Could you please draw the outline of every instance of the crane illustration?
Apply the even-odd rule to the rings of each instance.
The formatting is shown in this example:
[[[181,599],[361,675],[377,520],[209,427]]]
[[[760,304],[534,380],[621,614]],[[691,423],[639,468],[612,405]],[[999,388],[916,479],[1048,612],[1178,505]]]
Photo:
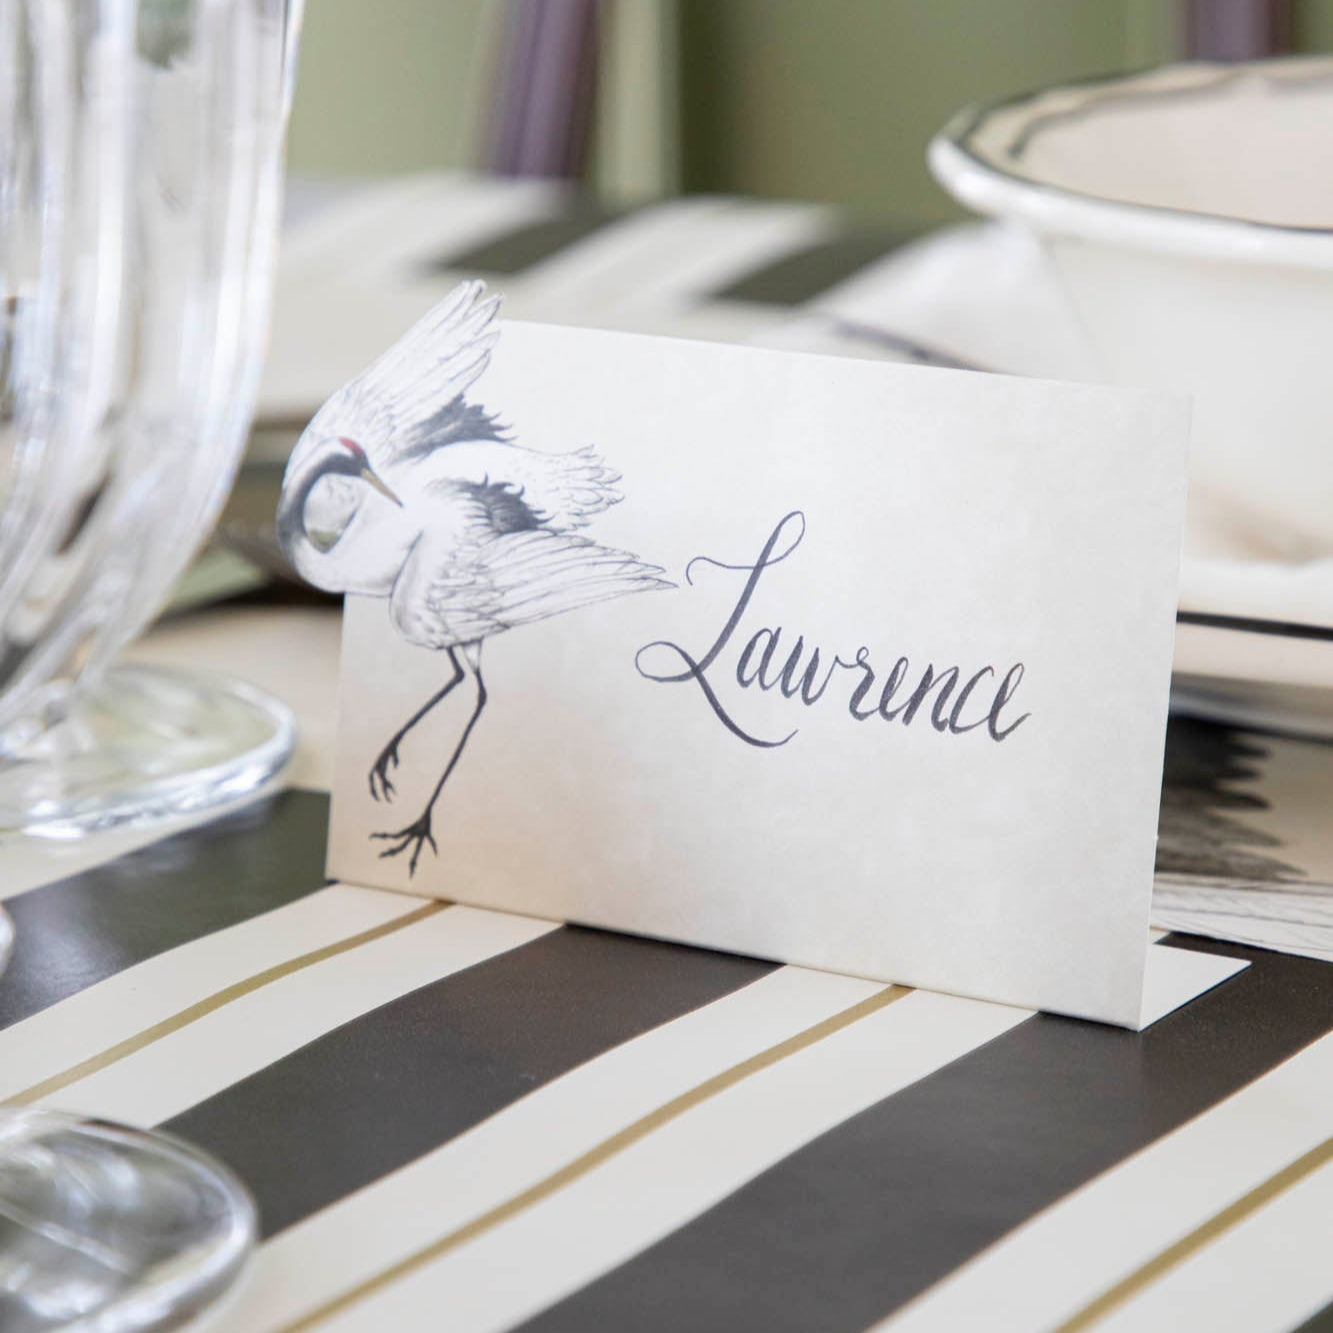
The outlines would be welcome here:
[[[400,747],[413,728],[470,676],[476,690],[472,710],[421,814],[403,828],[371,835],[387,843],[382,858],[408,853],[411,875],[426,844],[437,853],[431,815],[488,701],[480,660],[484,641],[502,631],[627,594],[673,587],[660,568],[583,536],[578,530],[622,498],[593,447],[552,455],[518,445],[493,414],[465,396],[484,372],[500,333],[495,319],[500,300],[475,281],[461,284],[370,367],[329,399],[307,426],[289,459],[277,515],[278,539],[299,575],[324,590],[388,598],[391,623],[409,643],[446,654],[449,677],[389,739],[369,770],[369,790],[375,801],[392,801]]]

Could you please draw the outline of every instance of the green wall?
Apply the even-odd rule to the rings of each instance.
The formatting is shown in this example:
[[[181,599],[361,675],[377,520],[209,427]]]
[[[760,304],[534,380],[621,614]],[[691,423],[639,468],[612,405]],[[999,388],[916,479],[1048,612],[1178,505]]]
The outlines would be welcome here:
[[[1296,0],[1293,10],[1293,45],[1298,51],[1328,53],[1333,51],[1333,0]]]
[[[362,0],[307,0],[289,144],[289,165],[293,172],[328,174],[384,174],[433,166],[463,166],[476,161],[477,114],[490,73],[489,28],[500,12],[495,0],[393,0],[378,4]]]
[[[1176,48],[1173,5],[1102,0],[787,0],[682,0],[683,104],[683,177],[686,188],[837,201],[864,215],[900,214],[926,219],[956,216],[956,209],[928,177],[923,158],[928,138],[962,105],[1058,81],[1147,65],[1171,58]]]

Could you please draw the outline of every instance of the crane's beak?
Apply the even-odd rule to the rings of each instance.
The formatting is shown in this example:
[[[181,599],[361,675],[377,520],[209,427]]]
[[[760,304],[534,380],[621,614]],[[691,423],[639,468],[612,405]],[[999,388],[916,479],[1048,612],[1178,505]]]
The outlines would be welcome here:
[[[392,502],[399,507],[403,507],[403,503],[399,498],[370,467],[366,466],[362,468],[359,474],[366,482]]]

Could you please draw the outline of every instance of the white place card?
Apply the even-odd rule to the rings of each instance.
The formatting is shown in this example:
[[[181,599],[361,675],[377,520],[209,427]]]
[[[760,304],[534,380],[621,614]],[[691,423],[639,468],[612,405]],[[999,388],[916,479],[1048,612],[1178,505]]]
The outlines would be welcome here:
[[[456,296],[321,411],[292,457],[279,524],[298,568],[313,581],[348,591],[329,873],[349,882],[394,887],[1123,1024],[1139,1026],[1184,499],[1185,404],[1147,393],[496,321],[474,287]]]

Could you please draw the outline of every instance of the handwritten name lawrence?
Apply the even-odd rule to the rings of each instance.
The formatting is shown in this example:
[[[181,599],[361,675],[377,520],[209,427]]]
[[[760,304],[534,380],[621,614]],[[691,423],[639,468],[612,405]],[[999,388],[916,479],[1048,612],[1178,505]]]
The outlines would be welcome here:
[[[660,684],[695,685],[722,724],[747,744],[768,748],[786,745],[797,733],[798,727],[781,736],[759,736],[737,720],[732,685],[742,690],[779,691],[784,698],[807,707],[817,704],[831,690],[845,701],[849,715],[859,722],[876,719],[908,726],[921,714],[937,732],[955,735],[981,729],[993,742],[1004,742],[1031,714],[1015,715],[1014,700],[1026,670],[1020,661],[1002,671],[988,663],[965,677],[959,666],[912,668],[908,658],[900,655],[887,670],[872,661],[869,648],[861,645],[848,657],[832,655],[778,626],[761,625],[751,630],[745,622],[754,597],[767,572],[793,556],[806,536],[806,521],[800,510],[781,518],[752,564],[732,564],[706,556],[695,557],[686,568],[686,582],[692,585],[694,567],[701,564],[735,576],[741,588],[728,617],[711,644],[699,652],[665,638],[642,646],[634,660],[640,676]]]

